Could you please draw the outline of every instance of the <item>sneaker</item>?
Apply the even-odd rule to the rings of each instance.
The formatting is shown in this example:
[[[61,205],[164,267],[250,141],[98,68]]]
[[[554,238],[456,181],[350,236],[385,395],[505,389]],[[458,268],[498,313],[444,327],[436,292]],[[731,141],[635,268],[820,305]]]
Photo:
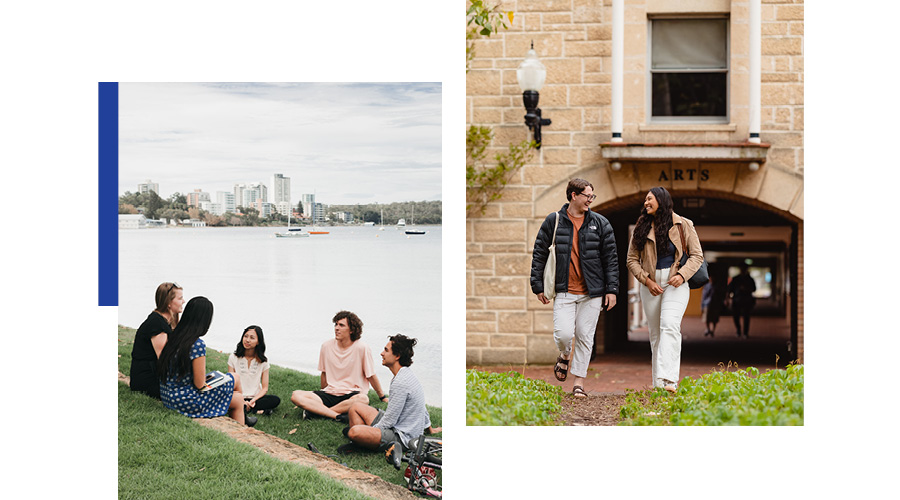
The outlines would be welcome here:
[[[354,452],[359,450],[358,449],[355,444],[351,442],[352,443],[347,443],[339,446],[336,450],[338,454],[345,454]]]
[[[348,414],[344,413],[345,414],[338,414],[334,419],[339,422],[344,424],[348,424],[349,423],[349,419]]]
[[[310,418],[310,414],[306,411],[308,410],[303,409],[301,413],[301,418],[302,420],[306,420]]]
[[[347,426],[342,429],[342,433],[344,436],[349,438],[348,434],[350,429],[350,426]]]
[[[257,417],[256,417],[249,415],[245,416],[245,424],[249,427],[254,427],[258,420]]]

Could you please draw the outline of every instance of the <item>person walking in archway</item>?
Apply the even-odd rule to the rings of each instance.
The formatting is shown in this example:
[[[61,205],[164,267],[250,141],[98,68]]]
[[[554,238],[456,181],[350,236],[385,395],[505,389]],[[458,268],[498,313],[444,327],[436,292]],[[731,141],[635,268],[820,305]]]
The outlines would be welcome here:
[[[681,345],[681,322],[690,297],[690,288],[684,284],[700,267],[703,261],[703,255],[698,236],[691,221],[674,213],[671,195],[664,187],[654,187],[647,193],[640,216],[637,221],[628,250],[626,264],[629,270],[641,284],[639,294],[648,321],[651,352],[651,378],[653,387],[675,392],[679,380]],[[683,254],[682,237],[685,241],[689,257],[682,268],[680,263]]]
[[[745,338],[749,337],[750,314],[755,304],[755,298],[753,294],[756,290],[755,280],[749,275],[749,265],[745,263],[740,263],[740,273],[731,280],[728,287],[728,297],[730,300],[734,324],[736,328],[737,336],[741,337],[742,333]],[[741,319],[743,319],[743,331],[741,327]]]
[[[554,337],[559,353],[553,373],[559,381],[565,381],[570,370],[574,377],[573,395],[578,398],[585,398],[584,383],[593,346],[593,339],[600,312],[615,307],[619,284],[616,246],[612,226],[606,218],[590,209],[591,202],[596,198],[591,183],[583,179],[576,178],[569,181],[566,190],[567,203],[558,211],[547,215],[539,230],[534,245],[530,282],[532,290],[542,304],[547,304],[551,301],[545,294],[543,277],[550,253],[550,245],[555,245],[556,264],[553,313]]]

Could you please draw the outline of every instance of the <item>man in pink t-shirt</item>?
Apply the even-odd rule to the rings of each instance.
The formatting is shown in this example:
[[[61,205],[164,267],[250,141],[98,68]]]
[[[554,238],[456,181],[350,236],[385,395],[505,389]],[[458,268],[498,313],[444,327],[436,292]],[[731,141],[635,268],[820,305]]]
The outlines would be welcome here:
[[[354,313],[347,311],[340,311],[333,318],[335,338],[325,342],[321,345],[318,368],[321,372],[321,390],[313,391],[296,390],[292,393],[291,401],[302,409],[303,418],[307,418],[310,413],[347,423],[346,414],[354,402],[368,404],[368,392],[370,384],[382,402],[387,400],[374,369],[373,357],[369,348],[364,342],[360,341],[363,323]]]

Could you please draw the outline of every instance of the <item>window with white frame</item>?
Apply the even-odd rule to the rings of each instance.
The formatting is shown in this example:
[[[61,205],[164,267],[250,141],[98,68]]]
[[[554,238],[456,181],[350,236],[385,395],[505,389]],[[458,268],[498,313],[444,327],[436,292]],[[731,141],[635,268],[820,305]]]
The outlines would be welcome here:
[[[695,19],[673,18],[651,18],[650,23],[650,95],[651,121],[656,123],[677,122],[728,123],[728,18],[705,18]]]

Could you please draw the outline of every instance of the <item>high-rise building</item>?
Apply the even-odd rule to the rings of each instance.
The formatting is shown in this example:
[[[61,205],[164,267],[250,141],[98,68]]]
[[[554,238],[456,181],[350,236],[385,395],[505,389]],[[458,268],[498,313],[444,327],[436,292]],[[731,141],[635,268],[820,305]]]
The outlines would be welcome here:
[[[323,222],[325,219],[325,208],[323,204],[317,202],[313,204],[312,219],[315,222]]]
[[[204,192],[200,189],[195,189],[192,193],[187,193],[186,197],[188,206],[200,207],[200,202],[209,202],[211,201],[209,193]]]
[[[152,183],[149,179],[142,183],[138,184],[138,193],[142,194],[147,193],[151,191],[159,195],[159,187],[158,183]]]
[[[226,213],[234,213],[236,208],[235,201],[235,196],[233,192],[221,191],[217,191],[217,202],[222,206],[222,210]]]
[[[290,183],[290,177],[284,177],[283,174],[277,173],[273,175],[272,182],[272,188],[271,192],[272,196],[271,203],[276,205],[280,202],[286,202],[289,204],[291,200]]]
[[[303,211],[304,215],[308,218],[313,219],[314,216],[315,194],[303,194],[301,197],[301,201],[303,204]]]
[[[236,184],[234,190],[235,203],[239,206],[248,207],[254,206],[253,204],[260,200],[264,202],[267,200],[267,189],[265,185],[261,183],[249,183],[245,184]]]

